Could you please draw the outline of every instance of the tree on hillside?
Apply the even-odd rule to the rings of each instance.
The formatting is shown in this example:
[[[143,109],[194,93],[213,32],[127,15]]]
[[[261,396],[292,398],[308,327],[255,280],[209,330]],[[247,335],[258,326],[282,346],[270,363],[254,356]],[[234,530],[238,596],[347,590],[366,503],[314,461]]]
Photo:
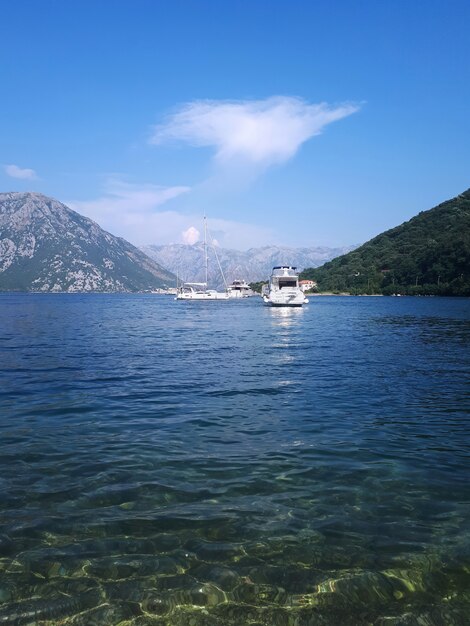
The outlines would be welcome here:
[[[335,259],[318,268],[305,269],[300,278],[317,280],[319,291],[346,292],[354,294],[382,293],[388,295],[396,293],[415,295],[470,295],[470,189],[463,194],[428,211],[422,212],[407,222],[380,235],[353,251]]]

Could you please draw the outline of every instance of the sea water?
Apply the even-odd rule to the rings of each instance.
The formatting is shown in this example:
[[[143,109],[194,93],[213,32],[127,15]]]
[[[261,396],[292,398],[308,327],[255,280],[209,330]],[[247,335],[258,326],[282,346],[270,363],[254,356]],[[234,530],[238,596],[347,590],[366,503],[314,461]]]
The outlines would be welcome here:
[[[302,309],[274,309],[263,306],[260,298],[223,302],[176,302],[170,297],[153,295],[1,294],[0,299],[0,624],[222,626],[404,625],[467,624],[470,613],[470,496],[469,444],[470,300],[441,298],[315,297]]]

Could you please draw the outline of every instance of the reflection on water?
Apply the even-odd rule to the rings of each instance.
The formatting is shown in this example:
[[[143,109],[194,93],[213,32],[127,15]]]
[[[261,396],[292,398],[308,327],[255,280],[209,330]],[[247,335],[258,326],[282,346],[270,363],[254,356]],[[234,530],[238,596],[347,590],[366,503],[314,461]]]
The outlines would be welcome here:
[[[0,442],[0,624],[239,626],[243,624],[295,626],[328,625],[447,625],[467,623],[470,606],[470,536],[468,519],[470,302],[462,299],[316,298],[304,309],[266,308],[257,300],[183,307],[164,297],[126,296],[0,295]]]
[[[302,320],[306,309],[301,307],[269,307],[268,310],[273,326],[280,328],[289,328],[298,325]]]

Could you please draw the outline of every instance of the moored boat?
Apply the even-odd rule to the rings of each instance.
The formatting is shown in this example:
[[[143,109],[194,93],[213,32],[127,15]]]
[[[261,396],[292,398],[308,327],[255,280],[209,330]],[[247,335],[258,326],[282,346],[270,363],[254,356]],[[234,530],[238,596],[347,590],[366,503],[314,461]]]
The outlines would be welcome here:
[[[219,292],[213,289],[208,289],[208,264],[207,241],[207,222],[205,214],[204,217],[204,251],[205,273],[205,282],[200,283],[192,282],[185,282],[179,287],[177,287],[177,294],[175,300],[193,300],[197,301],[224,300],[229,300],[229,295],[227,290],[223,292]],[[215,248],[214,251],[223,279],[225,280],[217,255]]]
[[[181,287],[178,288],[178,292],[176,298],[178,300],[228,300],[229,296],[227,292],[218,292],[212,289],[207,289],[207,283],[183,283]]]
[[[248,284],[244,280],[240,280],[236,279],[237,280],[233,280],[232,284],[228,286],[227,291],[230,298],[244,298],[249,297],[254,295],[253,291]]]
[[[296,267],[284,265],[273,267],[267,291],[263,295],[264,303],[270,306],[287,307],[300,307],[304,304],[308,303],[308,299],[305,296],[299,285],[299,279]]]

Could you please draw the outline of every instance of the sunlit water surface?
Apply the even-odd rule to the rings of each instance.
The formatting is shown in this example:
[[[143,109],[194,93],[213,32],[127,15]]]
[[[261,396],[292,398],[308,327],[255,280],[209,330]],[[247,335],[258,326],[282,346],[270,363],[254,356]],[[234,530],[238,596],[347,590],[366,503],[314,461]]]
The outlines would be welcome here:
[[[153,295],[0,295],[0,624],[216,626],[415,625],[424,626],[470,623],[469,433],[470,305],[469,299],[409,298],[315,298],[303,309],[288,310],[263,308],[259,297],[239,302],[188,303]]]

